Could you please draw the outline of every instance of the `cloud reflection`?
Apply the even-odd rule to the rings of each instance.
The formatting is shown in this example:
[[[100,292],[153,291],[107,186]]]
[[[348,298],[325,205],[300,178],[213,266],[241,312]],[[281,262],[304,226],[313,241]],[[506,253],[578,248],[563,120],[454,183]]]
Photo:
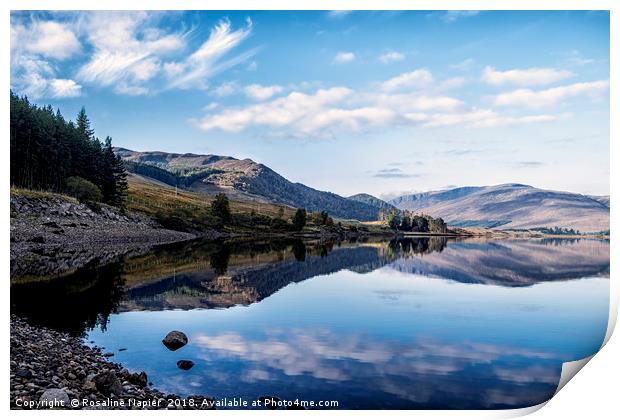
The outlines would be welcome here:
[[[244,336],[235,332],[216,334],[198,334],[192,338],[192,343],[200,349],[198,357],[206,361],[234,361],[240,365],[240,375],[244,382],[252,383],[286,377],[295,377],[295,383],[305,387],[328,383],[347,389],[353,394],[356,389],[367,388],[371,382],[378,396],[388,394],[393,398],[408,401],[410,405],[422,404],[431,407],[439,396],[444,407],[449,408],[451,401],[462,408],[474,403],[479,405],[483,394],[482,404],[489,407],[510,406],[524,406],[539,403],[551,397],[559,379],[562,355],[508,346],[464,341],[448,343],[440,342],[432,338],[419,338],[413,341],[381,340],[361,334],[342,335],[325,328],[307,329],[279,329],[271,331],[264,336]],[[529,392],[522,392],[523,385],[528,385]],[[348,393],[340,391],[341,396]]]

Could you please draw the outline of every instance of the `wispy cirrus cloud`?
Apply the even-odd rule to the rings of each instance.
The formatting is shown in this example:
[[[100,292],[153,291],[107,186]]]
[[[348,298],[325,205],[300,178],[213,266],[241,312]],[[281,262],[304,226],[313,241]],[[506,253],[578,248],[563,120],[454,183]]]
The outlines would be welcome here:
[[[599,80],[597,81],[576,83],[569,85],[561,86],[543,90],[520,89],[509,92],[502,93],[494,97],[494,104],[498,106],[520,106],[534,108],[538,108],[557,105],[571,98],[583,96],[594,98],[599,98],[609,92],[609,80]]]
[[[499,71],[488,65],[483,71],[481,78],[486,83],[497,86],[509,84],[521,86],[530,86],[551,84],[573,76],[573,73],[567,70],[551,68],[538,68],[514,69],[503,71]]]
[[[422,174],[407,173],[403,171],[399,168],[388,168],[379,170],[373,174],[373,177],[380,178],[417,178],[422,176]]]
[[[152,20],[157,19],[157,14],[144,12],[90,12],[85,15],[83,26],[88,40],[93,49],[93,53],[85,64],[80,67],[76,75],[77,79],[85,83],[103,87],[112,87],[118,93],[133,95],[143,94],[150,91],[147,82],[159,75],[162,69],[162,61],[166,55],[180,50],[185,47],[185,34],[180,32],[169,33],[151,26]]]
[[[70,13],[60,12],[51,17],[40,18],[37,14],[16,13],[11,15],[11,60],[12,88],[37,99],[44,97],[71,97],[79,95],[85,87],[108,88],[119,94],[132,96],[156,93],[168,89],[204,89],[208,87],[209,79],[221,72],[247,60],[256,53],[255,48],[230,56],[251,34],[253,24],[248,18],[245,27],[234,30],[228,20],[224,18],[214,25],[205,41],[191,53],[187,53],[189,35],[196,39],[195,28],[187,29],[182,26],[170,30],[161,20],[170,15],[160,12],[104,11],[87,11]],[[66,73],[59,77],[60,67],[55,62],[71,60],[71,66],[64,66]],[[75,69],[67,74],[68,68]]]
[[[548,114],[536,115],[512,116],[505,116],[489,109],[474,109],[462,112],[454,113],[411,113],[405,114],[405,118],[423,127],[432,128],[451,126],[455,125],[472,128],[489,128],[502,126],[524,124],[548,122],[558,120],[560,116]]]
[[[256,54],[256,49],[248,50],[226,59],[224,57],[249,37],[252,31],[252,21],[248,18],[246,22],[246,27],[232,31],[231,23],[227,20],[222,20],[212,29],[208,39],[195,51],[183,61],[165,63],[164,68],[169,80],[169,87],[185,89],[196,88],[204,89],[208,87],[208,79],[213,76],[229,68],[246,61]]]

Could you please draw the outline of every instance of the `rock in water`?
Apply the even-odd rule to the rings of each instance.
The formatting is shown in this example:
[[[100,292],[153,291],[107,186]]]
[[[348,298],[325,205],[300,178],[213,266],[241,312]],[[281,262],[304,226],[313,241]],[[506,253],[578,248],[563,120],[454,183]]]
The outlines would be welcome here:
[[[57,388],[50,388],[43,392],[43,393],[38,401],[45,405],[45,407],[70,407],[70,400],[68,394],[64,390]]]
[[[163,344],[170,350],[174,351],[182,347],[187,344],[188,340],[187,336],[183,332],[177,331],[170,331],[162,341]]]
[[[187,370],[191,369],[194,365],[194,362],[193,362],[189,360],[179,360],[177,363],[177,367],[183,370]]]
[[[103,394],[110,397],[110,394],[114,394],[115,396],[119,396],[123,395],[123,389],[121,383],[113,371],[108,371],[96,375],[93,379],[97,389]]]

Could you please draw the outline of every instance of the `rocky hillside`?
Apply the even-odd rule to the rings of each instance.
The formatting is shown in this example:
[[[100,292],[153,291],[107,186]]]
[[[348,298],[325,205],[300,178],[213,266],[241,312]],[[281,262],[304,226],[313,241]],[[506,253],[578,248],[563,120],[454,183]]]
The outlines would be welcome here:
[[[16,192],[12,191],[10,201],[11,216],[10,221],[10,262],[12,279],[26,276],[57,275],[83,266],[91,262],[105,263],[129,252],[144,252],[153,245],[178,241],[194,238],[192,234],[164,229],[146,216],[131,213],[123,214],[117,208],[101,205],[100,209],[94,210],[70,198],[56,194],[32,192]]]
[[[137,152],[126,149],[116,149],[123,159],[134,164],[127,166],[129,170],[170,184],[175,183],[189,190],[211,194],[219,192],[226,192],[236,199],[259,200],[305,208],[310,211],[327,211],[330,215],[344,219],[356,219],[362,221],[377,220],[378,214],[381,208],[373,203],[349,199],[330,192],[320,191],[299,183],[293,183],[266,166],[248,159],[241,160],[225,156],[169,153],[163,152]]]
[[[602,199],[597,200],[585,195],[540,189],[523,184],[503,184],[503,185],[480,187],[466,187],[440,191],[406,195],[395,198],[389,202],[401,209],[406,209],[443,218],[450,226],[473,227],[484,227],[504,229],[529,229],[558,227],[577,230],[583,233],[590,232],[609,232],[609,208]]]

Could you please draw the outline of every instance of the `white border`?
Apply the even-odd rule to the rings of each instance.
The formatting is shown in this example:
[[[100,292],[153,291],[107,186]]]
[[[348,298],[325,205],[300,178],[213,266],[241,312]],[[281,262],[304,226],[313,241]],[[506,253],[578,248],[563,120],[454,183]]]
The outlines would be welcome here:
[[[228,0],[224,2],[192,0],[154,0],[148,1],[110,0],[106,1],[62,0],[49,1],[35,0],[10,0],[4,2],[3,29],[1,33],[4,50],[3,59],[3,79],[6,90],[10,85],[10,10],[46,9],[61,10],[100,10],[104,9],[127,10],[354,10],[611,10],[611,33],[610,56],[611,76],[610,107],[610,139],[617,139],[618,125],[616,121],[618,104],[618,92],[614,83],[619,66],[618,30],[620,5],[612,0],[457,0],[416,1],[398,0],[344,0],[322,1],[298,0],[294,2],[282,0]],[[388,411],[387,416],[401,418],[415,416],[421,418],[440,418],[453,417],[479,419],[516,417],[534,412],[548,404],[548,408],[535,414],[539,418],[581,418],[589,412],[597,413],[597,419],[616,417],[618,408],[614,375],[619,373],[618,352],[618,339],[610,340],[618,316],[619,289],[613,276],[613,270],[619,254],[618,246],[611,241],[611,286],[610,319],[606,336],[604,354],[594,358],[592,370],[586,368],[583,376],[573,388],[571,384],[550,402],[524,409],[496,411]],[[0,213],[5,223],[1,254],[5,276],[5,292],[2,296],[6,321],[9,316],[9,208],[6,204],[0,207]],[[1,101],[4,130],[1,171],[5,184],[5,197],[9,197],[9,143],[7,137],[9,122],[9,101]],[[9,406],[8,323],[4,321],[2,328],[5,345],[2,349],[5,362],[2,366],[5,386],[1,396],[7,411]],[[79,412],[56,411],[24,412],[12,411],[11,416],[52,418],[82,416]],[[361,418],[375,417],[381,411],[361,411],[349,412],[321,411],[321,417],[343,416]],[[219,411],[215,412],[183,412],[182,416],[195,418],[214,415],[225,417],[238,417],[249,413],[243,412]],[[615,197],[618,190],[620,171],[611,160],[611,173],[610,194]],[[130,416],[129,412],[91,412],[93,417]],[[259,417],[264,416],[271,418],[284,415],[278,412],[258,411],[248,415]],[[615,232],[617,227],[617,208],[611,206],[611,230]],[[610,141],[610,156],[617,156],[620,151],[616,141]],[[576,374],[578,362],[572,362],[563,371],[563,377],[571,370]],[[309,412],[288,412],[287,416],[314,416]],[[148,415],[170,417],[171,412],[153,412]],[[588,406],[590,401],[596,401],[597,405],[593,407]],[[572,394],[573,389],[579,390],[580,394]]]

